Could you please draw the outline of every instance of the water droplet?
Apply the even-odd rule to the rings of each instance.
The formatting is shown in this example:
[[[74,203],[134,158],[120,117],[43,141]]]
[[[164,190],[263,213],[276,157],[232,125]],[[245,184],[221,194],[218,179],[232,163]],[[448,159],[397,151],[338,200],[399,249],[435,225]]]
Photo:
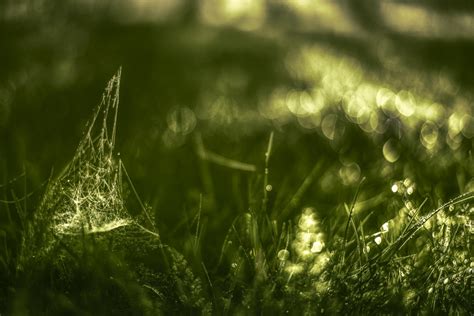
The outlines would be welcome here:
[[[272,191],[273,188],[272,185],[268,184],[267,186],[266,184],[265,190],[268,192]]]
[[[324,247],[324,243],[320,241],[315,241],[312,246],[311,251],[313,253],[320,253]]]
[[[398,184],[396,183],[394,183],[391,188],[391,190],[393,193],[397,193],[399,189]]]
[[[398,148],[398,144],[396,140],[392,138],[391,137],[383,146],[383,153],[384,157],[388,162],[392,163],[396,162],[399,158],[400,157],[400,153]]]
[[[277,256],[280,261],[284,261],[288,260],[290,254],[288,250],[284,249],[283,249],[278,252]]]
[[[389,224],[390,223],[386,222],[381,226],[381,231],[384,232],[388,232],[389,230]]]
[[[231,266],[233,269],[237,268],[237,262],[236,264],[235,262],[231,264]]]
[[[382,238],[379,236],[377,236],[374,240],[374,242],[378,245],[380,245],[382,241]]]
[[[412,180],[409,178],[407,178],[403,180],[403,184],[405,187],[409,187],[412,183]]]

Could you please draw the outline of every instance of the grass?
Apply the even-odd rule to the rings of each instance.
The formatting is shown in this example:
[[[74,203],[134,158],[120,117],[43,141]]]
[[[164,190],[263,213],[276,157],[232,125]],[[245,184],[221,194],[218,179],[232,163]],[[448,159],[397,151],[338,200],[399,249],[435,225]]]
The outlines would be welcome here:
[[[387,180],[380,173],[381,163],[375,160],[366,169],[367,178],[361,178],[359,165],[343,164],[338,174],[346,189],[336,192],[329,191],[336,180],[328,180],[336,164],[320,156],[299,180],[299,186],[285,185],[283,174],[296,170],[281,164],[281,132],[269,132],[256,161],[244,162],[216,153],[205,147],[203,135],[195,133],[195,146],[204,189],[173,229],[160,224],[160,212],[144,201],[115,149],[120,77],[120,71],[109,82],[101,102],[87,127],[76,153],[62,172],[53,174],[43,186],[32,191],[26,185],[27,171],[14,178],[5,180],[2,186],[0,237],[0,312],[13,315],[36,314],[126,314],[141,315],[182,314],[469,314],[472,310],[472,231],[474,193],[472,189],[472,158],[455,162],[460,193],[443,202],[444,192],[430,189],[430,169],[443,167],[434,157],[416,165],[416,179]],[[222,202],[215,177],[222,170],[233,171],[231,187],[224,188],[226,203]],[[312,204],[311,195],[327,195],[327,201]],[[242,187],[241,176],[249,181]],[[240,209],[233,210],[228,206],[240,205]],[[218,206],[227,206],[219,213]]]

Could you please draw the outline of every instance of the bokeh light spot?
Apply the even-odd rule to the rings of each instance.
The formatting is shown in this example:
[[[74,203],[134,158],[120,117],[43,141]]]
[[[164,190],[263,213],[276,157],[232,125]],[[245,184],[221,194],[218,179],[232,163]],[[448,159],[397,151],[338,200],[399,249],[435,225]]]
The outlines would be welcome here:
[[[397,110],[403,115],[407,117],[408,117],[412,116],[415,112],[416,106],[416,102],[414,97],[412,93],[408,92],[409,91],[401,90],[397,95],[395,99],[395,102]]]
[[[437,144],[439,131],[438,133],[438,127],[433,123],[428,121],[424,123],[421,129],[420,138],[420,140],[424,147],[430,150],[434,149]]]
[[[318,241],[313,242],[311,250],[312,253],[320,253],[324,247],[324,243],[322,243],[322,242],[318,240]]]
[[[328,139],[333,140],[334,140],[336,132],[335,130],[336,128],[337,116],[334,114],[329,114],[324,117],[324,118],[321,124],[321,128],[323,133]]]
[[[382,149],[384,158],[389,162],[392,163],[396,162],[399,158],[400,154],[397,141],[396,140],[392,138],[385,142]]]

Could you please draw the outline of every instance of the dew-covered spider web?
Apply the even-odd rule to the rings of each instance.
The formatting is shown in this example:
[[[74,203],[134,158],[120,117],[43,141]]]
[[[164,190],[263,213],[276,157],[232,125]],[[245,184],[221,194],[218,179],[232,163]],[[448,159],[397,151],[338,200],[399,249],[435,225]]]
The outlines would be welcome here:
[[[114,152],[121,71],[119,70],[115,76],[109,81],[100,103],[82,139],[72,160],[58,179],[53,183],[45,197],[42,207],[48,209],[51,214],[52,231],[56,234],[75,234],[101,232],[108,231],[126,225],[131,222],[125,208],[123,199],[120,161],[114,157]]]
[[[122,185],[121,161],[114,156],[117,117],[119,102],[119,93],[121,74],[120,69],[108,83],[100,103],[87,127],[74,156],[66,167],[58,177],[50,182],[46,190],[42,201],[35,215],[25,241],[25,248],[37,253],[47,249],[54,239],[63,235],[72,235],[87,234],[110,231],[123,226],[129,225],[132,221],[125,207]]]
[[[77,262],[78,254],[99,254],[100,258],[112,258],[121,262],[132,272],[137,282],[156,303],[159,309],[178,309],[186,306],[209,311],[210,306],[203,298],[202,283],[193,274],[183,256],[173,248],[163,244],[151,217],[140,200],[140,204],[152,228],[150,230],[141,225],[138,219],[133,219],[127,210],[122,184],[122,171],[131,189],[139,199],[123,165],[114,152],[121,73],[120,69],[108,83],[101,101],[87,126],[74,156],[64,170],[48,184],[41,202],[33,217],[29,222],[23,241],[22,256],[19,266],[19,270],[32,271],[43,265],[37,263],[43,262],[46,267],[51,267],[66,286],[76,289],[77,285],[67,282],[88,265],[78,267]],[[103,263],[95,262],[98,267]],[[97,277],[104,277],[99,273]]]

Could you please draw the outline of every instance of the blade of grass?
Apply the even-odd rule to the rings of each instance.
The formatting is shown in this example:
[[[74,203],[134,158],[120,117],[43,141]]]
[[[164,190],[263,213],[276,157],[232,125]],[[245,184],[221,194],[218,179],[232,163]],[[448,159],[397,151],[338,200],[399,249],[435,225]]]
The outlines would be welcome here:
[[[278,214],[280,219],[283,221],[290,216],[291,212],[299,206],[304,194],[305,194],[315,180],[317,174],[323,165],[323,161],[320,160],[315,164],[310,172],[296,192],[292,197],[286,207],[282,210],[280,214]],[[275,215],[277,214],[272,214]]]
[[[146,216],[153,230],[156,230],[156,226],[154,222],[148,212],[146,208],[138,194],[125,167],[125,166],[122,161],[122,160],[119,159],[119,163],[122,170],[123,170],[126,177],[127,181],[131,188],[133,193],[139,204],[142,210]],[[159,235],[158,231],[156,235]]]
[[[209,161],[209,162],[232,169],[249,172],[255,172],[257,169],[255,165],[238,161],[233,159],[228,158],[208,150],[204,146],[201,136],[198,133],[196,137],[197,152],[198,156],[203,160]]]
[[[272,131],[270,134],[266,152],[265,153],[265,160],[264,179],[263,192],[262,211],[265,215],[267,211],[268,197],[268,188],[269,182],[268,184],[269,172],[269,162],[273,144],[273,140],[274,134]]]
[[[347,240],[347,236],[349,225],[352,219],[352,217],[354,210],[355,204],[357,200],[360,190],[362,184],[365,180],[367,178],[363,177],[360,181],[355,194],[352,201],[347,220],[344,232],[343,242],[342,247],[343,245],[342,261],[342,265],[340,266],[343,266],[345,262],[345,252]]]

